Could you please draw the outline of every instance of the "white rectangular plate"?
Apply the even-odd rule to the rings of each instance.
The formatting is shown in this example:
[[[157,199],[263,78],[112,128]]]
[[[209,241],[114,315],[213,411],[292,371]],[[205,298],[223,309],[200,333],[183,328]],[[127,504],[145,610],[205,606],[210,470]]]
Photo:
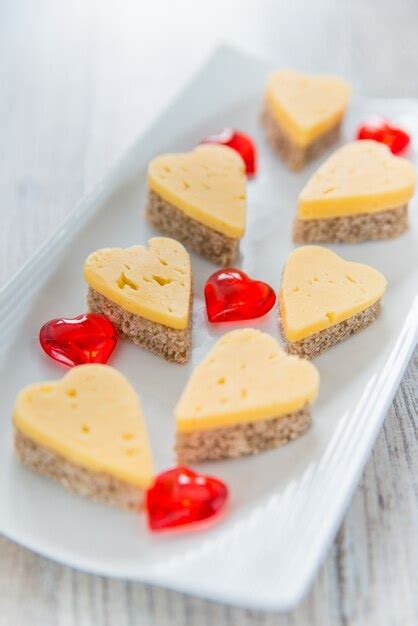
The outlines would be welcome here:
[[[284,261],[292,249],[291,228],[298,192],[319,162],[298,174],[289,173],[268,149],[257,119],[268,65],[226,48],[219,49],[177,100],[140,140],[94,193],[85,199],[53,237],[1,292],[0,391],[3,407],[0,443],[0,532],[37,552],[77,568],[104,575],[144,581],[223,602],[268,610],[289,610],[304,594],[336,531],[416,341],[417,302],[414,298],[418,282],[416,205],[412,207],[411,230],[394,241],[333,246],[345,258],[371,264],[383,272],[389,281],[381,316],[372,326],[315,360],[321,376],[320,396],[313,413],[313,426],[305,436],[290,445],[250,458],[202,465],[200,469],[219,476],[229,484],[232,496],[228,516],[206,531],[168,536],[151,535],[147,530],[143,516],[121,512],[66,493],[58,485],[19,466],[13,455],[10,417],[16,393],[22,386],[39,380],[57,379],[66,371],[42,353],[36,337],[41,324],[53,317],[77,315],[85,310],[86,287],[81,273],[86,254],[100,247],[144,244],[152,233],[143,219],[147,161],[159,152],[188,150],[198,143],[200,139],[227,126],[243,129],[256,139],[259,151],[259,174],[249,185],[248,231],[241,246],[240,265],[253,276],[278,287]],[[185,367],[170,364],[122,341],[110,363],[121,370],[140,393],[152,440],[158,471],[173,465],[173,407],[190,373],[220,334],[231,327],[213,328],[206,321],[202,293],[205,280],[215,268],[195,255],[192,259],[196,290],[192,362]],[[352,139],[355,126],[371,113],[381,113],[413,130],[418,138],[418,109],[416,101],[353,100],[344,129],[344,141]],[[275,311],[261,321],[250,324],[279,336]]]

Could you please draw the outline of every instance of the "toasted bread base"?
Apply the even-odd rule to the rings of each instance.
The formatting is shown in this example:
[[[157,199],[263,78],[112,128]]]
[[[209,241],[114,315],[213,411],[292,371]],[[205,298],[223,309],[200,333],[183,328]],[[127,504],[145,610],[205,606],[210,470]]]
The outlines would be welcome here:
[[[192,307],[193,296],[191,293],[190,304],[189,321],[187,329],[174,329],[127,311],[90,287],[89,288],[87,302],[89,311],[103,315],[114,324],[120,336],[161,357],[168,361],[183,364],[190,358],[191,347]]]
[[[142,507],[144,494],[143,489],[113,477],[109,474],[92,471],[76,464],[60,455],[39,444],[15,427],[14,436],[14,445],[16,454],[20,462],[25,466],[38,473],[56,480],[66,489],[71,492],[105,504],[128,510],[137,511]]]
[[[285,348],[288,353],[293,354],[309,359],[315,358],[335,344],[340,342],[371,324],[376,318],[380,311],[380,300],[375,303],[361,312],[329,328],[309,336],[299,341],[293,342],[288,341],[285,335],[281,318],[278,319],[282,337],[285,343]]]
[[[293,239],[295,243],[307,244],[312,243],[355,243],[370,240],[392,239],[401,235],[408,229],[408,204],[387,210],[374,213],[319,219],[295,219],[293,230]]]
[[[293,171],[299,171],[308,163],[320,155],[338,140],[340,132],[341,122],[339,122],[306,146],[302,146],[294,142],[286,132],[284,128],[273,118],[267,108],[264,108],[261,117],[261,123],[263,127],[270,145],[286,165]]]
[[[227,236],[217,231],[188,216],[182,211],[164,200],[153,190],[149,189],[146,210],[146,217],[149,224],[157,230],[181,242],[187,249],[191,250],[204,257],[213,263],[223,266],[231,265],[235,261],[238,249],[238,239]]]
[[[242,456],[256,454],[265,450],[281,446],[303,435],[310,425],[311,421],[309,408],[305,407],[299,411],[278,417],[224,427],[190,432],[177,432],[176,439],[176,450],[178,463],[196,463],[202,461],[241,457]]]

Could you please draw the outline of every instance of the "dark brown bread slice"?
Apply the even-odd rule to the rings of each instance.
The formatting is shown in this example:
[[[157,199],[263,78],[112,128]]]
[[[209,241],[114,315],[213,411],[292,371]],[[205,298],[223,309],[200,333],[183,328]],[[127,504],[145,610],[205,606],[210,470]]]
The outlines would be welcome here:
[[[309,408],[305,407],[299,411],[278,417],[230,426],[191,432],[178,432],[176,436],[176,450],[178,463],[195,463],[207,460],[216,460],[228,458],[236,458],[241,456],[255,454],[272,448],[281,446],[303,435],[310,425],[311,421]]]
[[[273,118],[269,111],[265,108],[261,115],[261,122],[266,134],[269,143],[272,148],[289,168],[294,171],[299,171],[309,162],[321,154],[337,141],[340,133],[341,121],[306,146],[301,146],[293,142],[292,140],[282,127]]]
[[[375,303],[361,312],[329,328],[309,336],[299,341],[291,342],[286,339],[281,318],[279,318],[279,324],[282,336],[285,343],[285,348],[289,354],[295,354],[308,359],[312,359],[318,356],[332,346],[346,339],[351,335],[366,327],[374,321],[380,312],[380,300]]]
[[[390,239],[402,235],[408,228],[408,204],[376,213],[362,214],[322,219],[296,219],[294,223],[293,238],[295,242],[304,244],[315,243],[355,243],[370,240]]]
[[[143,501],[143,490],[138,487],[113,477],[109,474],[92,471],[82,467],[68,460],[47,448],[37,443],[19,430],[15,428],[14,437],[15,452],[19,460],[23,465],[36,472],[49,477],[57,481],[66,489],[71,492],[88,498],[92,500],[124,509],[136,511],[141,508]]]
[[[233,264],[236,258],[239,240],[222,234],[192,218],[160,197],[157,193],[149,188],[146,210],[146,217],[151,226],[162,233],[178,240],[189,250],[193,251],[204,257],[213,263],[223,266],[227,266]]]
[[[162,357],[168,361],[183,364],[189,359],[191,351],[191,339],[193,294],[191,293],[190,302],[189,321],[187,329],[174,329],[127,311],[90,287],[89,288],[87,302],[89,311],[103,315],[114,324],[120,336],[129,340],[155,354]]]

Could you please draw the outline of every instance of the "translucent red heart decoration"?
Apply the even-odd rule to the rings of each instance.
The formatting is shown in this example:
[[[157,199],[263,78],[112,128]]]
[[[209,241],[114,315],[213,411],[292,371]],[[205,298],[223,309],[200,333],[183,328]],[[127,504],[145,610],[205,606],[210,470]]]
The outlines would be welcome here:
[[[410,137],[404,130],[391,124],[388,120],[380,117],[374,117],[367,121],[366,123],[359,127],[357,134],[357,139],[363,140],[365,139],[374,140],[383,143],[388,146],[392,153],[396,155],[402,153],[406,148],[410,142]]]
[[[268,313],[275,304],[276,296],[272,288],[266,283],[252,279],[241,270],[234,268],[226,268],[216,272],[210,276],[205,285],[205,295],[207,315],[210,322],[242,321],[260,317]]]
[[[254,176],[256,172],[256,148],[252,139],[246,134],[236,130],[230,129],[224,129],[218,134],[210,136],[204,139],[201,143],[211,143],[223,145],[230,147],[238,152],[244,160],[246,168],[246,173],[248,177]]]
[[[157,476],[153,485],[146,493],[146,507],[149,528],[154,531],[158,531],[180,527],[197,525],[218,515],[222,512],[228,497],[228,490],[225,484],[216,478],[197,473],[186,467],[177,467],[161,473]]]
[[[88,313],[74,318],[59,318],[48,321],[41,329],[39,335],[39,341],[44,351],[55,360],[69,366],[74,366],[87,363],[106,363],[117,343],[117,332],[113,324],[104,316]]]

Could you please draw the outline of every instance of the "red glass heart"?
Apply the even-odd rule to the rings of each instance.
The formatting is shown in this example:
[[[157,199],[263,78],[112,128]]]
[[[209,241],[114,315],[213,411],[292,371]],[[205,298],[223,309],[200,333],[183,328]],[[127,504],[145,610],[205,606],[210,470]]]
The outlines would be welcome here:
[[[266,283],[252,279],[241,270],[234,268],[224,268],[211,275],[205,284],[205,296],[208,319],[212,322],[242,321],[260,317],[268,313],[275,304],[276,296],[272,288]]]
[[[365,139],[374,140],[386,144],[395,156],[396,155],[402,153],[406,148],[410,142],[410,137],[405,131],[398,127],[392,125],[390,122],[383,118],[379,117],[374,117],[358,128],[357,139],[363,140]]]
[[[39,339],[41,346],[48,355],[57,361],[69,366],[74,366],[87,363],[106,363],[112,352],[117,342],[117,332],[114,326],[108,319],[101,315],[87,313],[74,318],[59,318],[48,321],[40,330]]]
[[[184,526],[200,525],[204,520],[212,520],[222,512],[228,497],[228,488],[223,482],[216,478],[197,473],[186,467],[176,467],[161,473],[157,476],[153,485],[146,493],[146,507],[149,528],[154,531],[159,531]]]
[[[218,134],[210,136],[204,139],[201,143],[210,143],[224,145],[232,148],[238,152],[244,160],[246,168],[246,173],[248,177],[254,176],[256,172],[256,148],[252,139],[246,134],[236,130],[230,129],[224,129]]]

